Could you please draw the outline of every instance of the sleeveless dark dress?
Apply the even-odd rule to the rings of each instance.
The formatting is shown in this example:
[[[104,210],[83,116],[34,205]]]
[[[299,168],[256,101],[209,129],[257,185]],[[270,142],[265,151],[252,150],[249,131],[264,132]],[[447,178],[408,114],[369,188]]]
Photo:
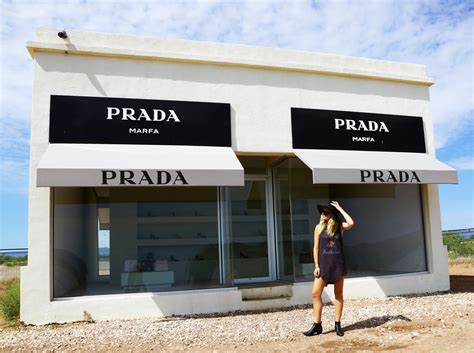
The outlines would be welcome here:
[[[343,237],[340,228],[335,232],[334,236],[330,237],[327,227],[321,232],[319,239],[319,248],[318,259],[320,270],[320,276],[327,282],[325,286],[328,284],[334,284],[341,276],[345,276],[347,272],[343,246]]]

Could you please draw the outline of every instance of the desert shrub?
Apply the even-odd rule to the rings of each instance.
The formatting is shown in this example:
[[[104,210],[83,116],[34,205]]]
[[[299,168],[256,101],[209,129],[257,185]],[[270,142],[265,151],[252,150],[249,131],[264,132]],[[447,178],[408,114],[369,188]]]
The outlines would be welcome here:
[[[464,257],[469,257],[474,255],[474,239],[469,238],[465,238],[461,235],[456,233],[443,233],[443,244],[447,246],[448,250],[449,258],[453,259],[459,257],[459,256]]]
[[[4,265],[9,267],[20,266],[26,266],[27,264],[27,256],[16,256],[0,255],[0,265]]]
[[[19,320],[20,312],[20,284],[19,280],[12,280],[7,286],[3,293],[0,297],[0,310],[5,320],[12,321]]]

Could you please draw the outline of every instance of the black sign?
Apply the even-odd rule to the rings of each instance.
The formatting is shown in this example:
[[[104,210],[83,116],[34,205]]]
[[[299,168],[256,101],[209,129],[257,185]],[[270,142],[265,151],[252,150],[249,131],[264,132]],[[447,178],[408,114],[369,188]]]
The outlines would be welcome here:
[[[231,147],[230,116],[230,104],[223,103],[192,102],[180,101],[93,97],[51,95],[49,142],[54,143],[86,143],[109,144],[136,144],[214,146]]]
[[[373,151],[411,152],[426,153],[423,125],[422,117],[353,112],[295,108],[291,108],[292,128],[293,148],[306,149],[358,150]]]

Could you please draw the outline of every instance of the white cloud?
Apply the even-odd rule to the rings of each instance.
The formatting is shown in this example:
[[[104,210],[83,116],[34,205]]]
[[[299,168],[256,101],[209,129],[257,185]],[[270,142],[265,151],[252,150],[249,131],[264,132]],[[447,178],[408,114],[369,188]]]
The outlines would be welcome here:
[[[465,156],[454,159],[447,162],[447,164],[451,165],[452,166],[458,170],[474,170],[474,156],[470,155],[471,156]]]
[[[29,157],[29,135],[28,128],[23,121],[3,117],[0,120],[0,191],[10,193],[23,194],[27,193],[28,189]]]
[[[205,1],[201,2],[179,1],[91,1],[18,1],[1,3],[1,112],[0,119],[17,120],[16,124],[8,125],[8,134],[27,136],[31,111],[32,60],[28,56],[25,46],[26,41],[33,40],[35,27],[42,26],[171,38],[184,38],[289,48],[416,63],[427,65],[429,74],[437,81],[430,91],[437,149],[455,144],[459,136],[468,133],[466,128],[473,119],[473,11],[468,2],[404,1],[298,1]],[[9,167],[10,155],[12,139],[1,142],[2,154]],[[19,138],[20,143],[28,144],[28,139]]]

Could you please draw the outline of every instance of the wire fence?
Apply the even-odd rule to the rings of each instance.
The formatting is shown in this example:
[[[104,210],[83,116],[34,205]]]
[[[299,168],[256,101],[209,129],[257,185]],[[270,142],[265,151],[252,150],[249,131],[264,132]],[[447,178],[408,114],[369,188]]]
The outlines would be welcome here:
[[[452,233],[459,234],[465,237],[467,237],[473,234],[474,234],[474,228],[463,228],[465,229],[460,229],[442,230],[443,234]]]

